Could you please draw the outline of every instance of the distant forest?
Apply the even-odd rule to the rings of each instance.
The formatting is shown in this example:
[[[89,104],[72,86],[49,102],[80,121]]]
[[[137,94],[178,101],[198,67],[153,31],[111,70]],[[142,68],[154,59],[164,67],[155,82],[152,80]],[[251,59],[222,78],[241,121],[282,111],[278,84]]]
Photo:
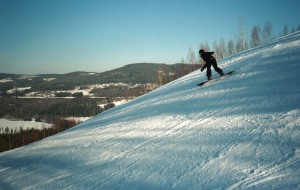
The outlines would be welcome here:
[[[58,116],[62,118],[67,117],[91,117],[96,115],[106,110],[115,106],[110,99],[104,98],[95,98],[91,99],[87,98],[79,98],[69,99],[61,98],[49,99],[45,99],[25,98],[27,99],[18,98],[0,97],[0,118],[8,118],[29,121],[33,119],[36,121],[43,121],[49,123],[53,123]],[[104,108],[97,106],[100,104],[107,104]]]
[[[75,120],[66,120],[60,118],[60,117],[56,117],[53,123],[53,127],[51,128],[44,128],[40,130],[31,128],[32,129],[25,129],[19,128],[21,129],[17,131],[11,130],[8,127],[4,128],[0,128],[0,152],[11,150],[15,148],[17,148],[43,139],[47,137],[51,136],[68,129],[76,125],[77,124]]]

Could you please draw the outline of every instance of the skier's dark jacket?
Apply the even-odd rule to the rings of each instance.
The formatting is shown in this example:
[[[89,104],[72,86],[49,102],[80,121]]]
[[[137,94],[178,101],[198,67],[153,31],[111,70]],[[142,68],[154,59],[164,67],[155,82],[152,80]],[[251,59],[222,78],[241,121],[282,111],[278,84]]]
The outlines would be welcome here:
[[[202,52],[201,54],[201,58],[205,61],[205,65],[203,66],[201,70],[203,71],[207,66],[212,64],[212,62],[216,62],[216,60],[212,55],[215,53],[213,52]]]

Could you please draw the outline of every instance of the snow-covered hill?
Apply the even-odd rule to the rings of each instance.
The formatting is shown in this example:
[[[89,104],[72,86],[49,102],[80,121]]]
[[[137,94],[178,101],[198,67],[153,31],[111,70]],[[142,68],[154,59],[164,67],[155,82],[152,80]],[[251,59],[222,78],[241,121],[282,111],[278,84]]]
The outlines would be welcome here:
[[[269,45],[244,52],[219,62],[220,67],[225,71],[235,70],[234,74],[201,87],[195,85],[206,79],[204,72],[196,71],[130,102],[109,110],[71,129],[60,134],[22,148],[0,154],[0,189],[300,189],[300,32],[280,39]],[[213,77],[218,75],[213,71]]]

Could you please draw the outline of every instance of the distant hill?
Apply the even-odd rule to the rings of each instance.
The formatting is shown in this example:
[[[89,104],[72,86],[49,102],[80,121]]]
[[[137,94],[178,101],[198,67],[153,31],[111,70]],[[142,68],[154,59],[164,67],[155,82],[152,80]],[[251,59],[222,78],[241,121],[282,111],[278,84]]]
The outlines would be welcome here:
[[[150,63],[136,63],[123,66],[123,67],[108,71],[100,73],[96,72],[90,72],[80,71],[64,74],[40,74],[32,76],[33,75],[20,75],[14,74],[0,73],[0,91],[6,91],[15,87],[23,87],[30,86],[32,90],[55,90],[70,89],[76,86],[84,85],[88,84],[111,83],[121,82],[124,83],[157,83],[158,79],[157,78],[159,71],[168,72],[165,74],[173,73],[177,72],[181,64],[173,64],[173,65]]]
[[[65,88],[88,84],[111,83],[121,82],[126,83],[157,83],[157,78],[158,72],[163,70],[163,71],[172,73],[176,72],[180,64],[166,65],[168,64],[142,63],[132,64],[126,65],[120,68],[100,73],[94,72],[90,72],[80,71],[64,74],[41,74],[32,76],[30,75],[22,75],[12,74],[0,73],[0,90],[4,88],[19,87],[30,86],[37,89],[50,89]]]
[[[102,73],[99,75],[99,79],[105,83],[115,82],[119,82],[130,83],[130,82],[135,83],[140,83],[157,82],[157,77],[158,71],[164,69],[162,68],[166,68],[169,72],[174,72],[174,65],[159,64],[147,63],[138,63],[136,64],[130,64],[120,68],[109,71]]]
[[[154,63],[136,63],[132,64],[129,64],[122,67],[101,73],[95,72],[78,71],[64,74],[48,74],[26,75],[14,74],[0,73],[0,80],[9,78],[16,79],[27,79],[31,78],[32,79],[40,77],[45,78],[54,78],[58,81],[67,82],[74,82],[74,80],[79,83],[95,83],[93,82],[100,83],[105,83],[122,82],[127,83],[131,82],[134,83],[138,83],[157,82],[157,75],[158,71],[163,70],[170,72],[176,72],[181,64],[175,64],[169,65],[161,63],[160,64]]]

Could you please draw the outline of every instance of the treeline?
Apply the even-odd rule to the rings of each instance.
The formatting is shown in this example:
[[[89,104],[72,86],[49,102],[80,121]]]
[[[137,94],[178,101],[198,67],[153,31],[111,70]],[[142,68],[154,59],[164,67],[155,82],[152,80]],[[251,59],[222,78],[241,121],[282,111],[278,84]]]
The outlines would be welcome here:
[[[105,87],[106,88],[97,88],[93,89],[90,93],[94,94],[94,96],[101,97],[112,97],[114,98],[119,97],[123,97],[128,98],[137,97],[142,95],[150,91],[147,87],[147,85],[145,84],[143,84],[136,87],[126,86],[113,86],[113,85]]]
[[[278,36],[274,35],[273,26],[271,22],[267,20],[262,29],[260,26],[256,25],[253,26],[250,33],[246,24],[242,19],[239,24],[238,30],[236,34],[234,39],[231,39],[227,42],[222,38],[218,41],[215,40],[211,46],[206,42],[201,42],[196,54],[190,47],[188,50],[188,54],[186,59],[182,58],[181,64],[175,64],[171,71],[165,66],[161,66],[161,67],[157,74],[157,82],[160,86],[185,75],[189,73],[202,67],[204,63],[202,59],[200,59],[198,52],[200,49],[204,49],[206,51],[214,51],[214,56],[218,61],[226,57],[231,56],[243,51],[263,45],[267,44],[274,40],[277,37],[281,37],[300,30],[300,25],[297,26],[297,28],[292,28],[289,33],[288,25],[284,25],[282,32]]]
[[[68,129],[76,125],[77,124],[75,120],[66,120],[62,119],[58,117],[54,119],[53,127],[49,128],[44,127],[41,130],[32,128],[30,129],[23,129],[20,127],[19,131],[11,129],[10,130],[7,126],[5,129],[1,128],[0,129],[0,152],[6,151],[9,150],[30,144],[30,143],[38,141],[50,136],[51,136]]]
[[[55,95],[55,97],[72,97],[79,98],[83,98],[83,93],[81,92],[69,93],[71,92],[56,92]]]
[[[115,106],[114,104],[110,102],[103,108],[99,106],[98,105],[97,100],[84,98],[74,98],[76,99],[71,99],[70,101],[58,103],[59,104],[54,104],[43,110],[38,114],[44,118],[48,118],[47,120],[54,118],[58,116],[63,117],[81,117],[94,116],[106,110]]]
[[[110,98],[78,98],[68,99],[64,98],[46,99],[41,99],[27,98],[29,99],[18,98],[0,97],[0,118],[9,118],[23,120],[28,120],[43,121],[48,123],[52,123],[56,117],[89,117],[94,116],[106,110],[115,106],[112,102]],[[101,104],[107,104],[104,108],[97,106]]]
[[[226,57],[231,56],[243,51],[260,46],[261,45],[265,45],[269,43],[275,39],[275,38],[284,36],[297,31],[300,31],[300,24],[295,28],[294,26],[290,31],[287,25],[284,25],[282,31],[277,35],[274,34],[272,22],[268,21],[264,24],[262,28],[258,25],[254,25],[249,31],[245,21],[241,20],[239,24],[238,29],[234,37],[227,42],[222,38],[218,41],[214,40],[211,46],[206,41],[201,42],[199,48],[196,52],[198,53],[199,49],[203,49],[206,51],[215,51],[214,55],[217,60],[220,60]],[[200,63],[203,64],[203,61],[196,58],[195,53],[191,48],[189,48],[187,57],[186,59],[182,59],[181,63],[190,64]]]

